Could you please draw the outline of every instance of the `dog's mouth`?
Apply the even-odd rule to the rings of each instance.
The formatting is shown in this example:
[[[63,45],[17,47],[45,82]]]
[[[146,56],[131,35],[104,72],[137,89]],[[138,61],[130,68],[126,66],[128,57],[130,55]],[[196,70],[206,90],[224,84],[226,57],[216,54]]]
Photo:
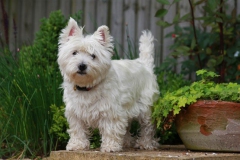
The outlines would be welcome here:
[[[77,85],[74,86],[74,91],[78,90],[79,91],[89,91],[93,88],[91,87],[81,87]]]
[[[77,73],[81,75],[85,75],[86,73],[86,71],[77,71]]]

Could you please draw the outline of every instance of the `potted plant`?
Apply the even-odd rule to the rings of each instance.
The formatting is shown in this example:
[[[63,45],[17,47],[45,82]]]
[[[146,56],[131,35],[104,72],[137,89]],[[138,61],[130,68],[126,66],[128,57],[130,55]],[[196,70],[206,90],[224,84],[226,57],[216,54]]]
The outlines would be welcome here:
[[[240,85],[236,83],[218,83],[214,82],[214,78],[218,77],[218,75],[211,71],[203,70],[199,70],[196,74],[201,77],[201,79],[174,91],[165,93],[155,104],[154,109],[153,116],[158,123],[158,127],[165,117],[172,113],[176,116],[176,121],[177,131],[186,148],[193,150],[218,151],[225,151],[240,152],[240,102]]]
[[[167,18],[164,22],[164,17],[169,11],[171,6],[181,6],[181,2],[186,3],[184,0],[176,0],[172,1],[164,0],[157,0],[164,6],[156,12],[155,16],[161,18],[157,24],[165,28],[170,26],[174,26],[174,31],[166,35],[166,37],[173,37],[174,43],[169,47],[172,51],[169,57],[161,65],[160,70],[174,70],[177,66],[182,74],[186,75],[194,81],[191,85],[187,85],[173,91],[169,91],[164,93],[155,104],[154,109],[153,116],[157,122],[159,127],[164,123],[173,122],[173,118],[175,118],[178,133],[183,142],[188,149],[195,150],[222,151],[229,151],[240,152],[240,144],[236,143],[240,141],[240,108],[239,101],[240,87],[237,83],[240,79],[240,73],[238,67],[240,63],[240,16],[238,15],[235,7],[229,10],[227,1],[221,0],[210,1],[204,0],[188,0],[190,11],[183,15],[178,9],[172,21]],[[202,79],[195,81],[195,71]],[[181,27],[181,22],[190,23],[185,27]],[[182,58],[180,64],[177,64],[177,58]],[[233,1],[228,2],[233,4]]]

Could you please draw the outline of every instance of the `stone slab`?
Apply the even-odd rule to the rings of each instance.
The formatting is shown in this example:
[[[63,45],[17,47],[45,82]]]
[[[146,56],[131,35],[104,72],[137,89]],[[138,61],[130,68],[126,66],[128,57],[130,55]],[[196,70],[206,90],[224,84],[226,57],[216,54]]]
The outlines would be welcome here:
[[[208,152],[196,152],[187,150],[183,145],[174,145],[170,146],[168,145],[164,145],[159,149],[154,151],[150,151],[135,149],[126,149],[122,152],[112,153],[103,153],[98,150],[100,149],[85,151],[52,151],[50,155],[50,157],[44,159],[51,160],[104,160],[240,160],[240,153],[230,153]]]

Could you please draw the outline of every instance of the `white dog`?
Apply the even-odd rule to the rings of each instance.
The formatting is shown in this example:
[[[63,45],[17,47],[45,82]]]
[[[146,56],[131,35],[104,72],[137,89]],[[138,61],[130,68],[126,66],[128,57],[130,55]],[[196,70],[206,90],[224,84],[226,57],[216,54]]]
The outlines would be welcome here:
[[[131,147],[133,140],[129,131],[129,127],[132,120],[137,119],[141,126],[140,134],[134,146],[143,149],[154,149],[158,147],[157,139],[154,139],[154,127],[151,121],[151,108],[159,93],[155,75],[153,71],[154,65],[154,47],[152,34],[148,31],[144,31],[140,39],[140,57],[135,60],[111,60],[113,52],[113,38],[109,35],[109,30],[107,26],[101,26],[91,35],[84,36],[82,32],[83,28],[77,26],[76,21],[70,18],[67,26],[62,31],[59,41],[58,63],[64,80],[62,86],[64,90],[64,101],[66,105],[65,115],[69,124],[69,131],[70,139],[66,148],[68,150],[80,150],[89,149],[90,144],[89,140],[90,134],[89,128],[98,128],[102,137],[101,152],[110,152],[121,151],[123,147]]]

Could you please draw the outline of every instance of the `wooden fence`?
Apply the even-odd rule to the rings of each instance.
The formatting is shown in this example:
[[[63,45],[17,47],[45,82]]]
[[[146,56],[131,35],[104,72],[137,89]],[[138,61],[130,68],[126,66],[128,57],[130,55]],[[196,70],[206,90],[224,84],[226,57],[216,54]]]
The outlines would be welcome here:
[[[156,0],[0,0],[3,1],[9,20],[9,31],[8,35],[10,40],[10,48],[15,49],[19,48],[23,44],[29,44],[33,42],[34,36],[39,29],[41,18],[48,17],[51,12],[57,10],[61,10],[66,17],[68,18],[70,14],[73,14],[82,9],[83,16],[79,25],[84,26],[86,30],[90,33],[96,30],[98,26],[105,24],[105,25],[109,26],[111,34],[115,39],[115,43],[121,44],[122,48],[121,55],[124,55],[124,51],[127,50],[127,35],[136,45],[142,30],[149,29],[154,35],[157,40],[155,43],[156,53],[156,65],[159,65],[166,56],[169,55],[169,47],[174,41],[170,38],[165,38],[165,35],[174,30],[172,27],[164,29],[155,24],[161,19],[154,17],[156,11],[162,7]],[[191,11],[187,0],[181,0],[177,5],[165,6],[169,10],[168,14],[163,18],[171,23],[177,11],[182,15],[183,15]],[[238,9],[237,12],[240,13],[240,0],[229,0],[229,10],[230,12],[236,5]],[[4,33],[3,26],[3,16],[1,11],[0,14],[0,34],[2,38]],[[14,33],[14,25],[13,19],[15,20],[17,29],[17,34]],[[201,8],[196,11],[198,15],[204,13]],[[182,26],[190,24],[186,23]],[[14,38],[16,34],[18,38]]]

